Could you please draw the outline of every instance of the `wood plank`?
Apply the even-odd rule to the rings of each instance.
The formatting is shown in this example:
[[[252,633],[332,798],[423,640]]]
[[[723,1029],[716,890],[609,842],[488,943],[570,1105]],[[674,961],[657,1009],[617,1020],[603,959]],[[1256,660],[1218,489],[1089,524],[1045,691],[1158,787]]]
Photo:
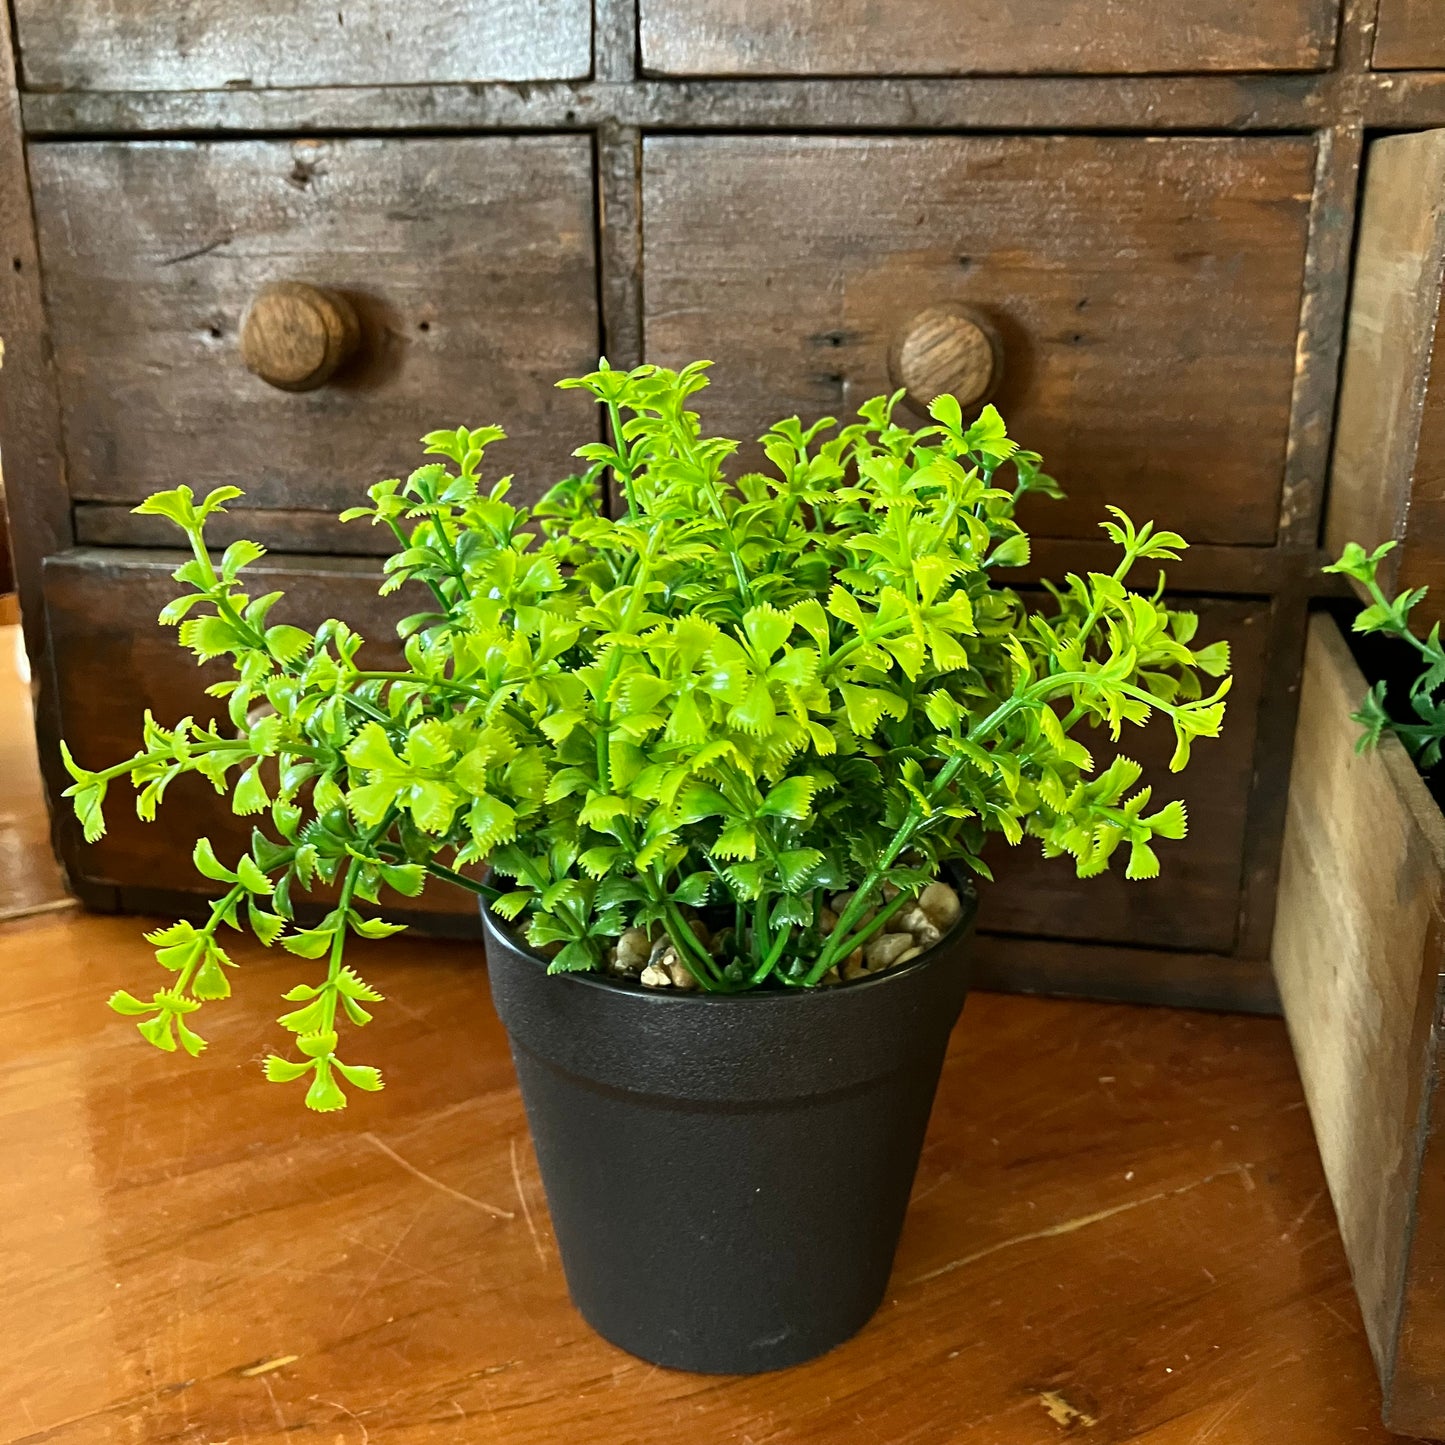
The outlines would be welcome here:
[[[10,527],[10,550],[26,643],[37,685],[36,712],[43,735],[55,735],[56,698],[41,596],[41,559],[49,553],[69,545],[72,536],[61,447],[59,406],[49,329],[42,295],[39,257],[32,213],[16,81],[9,9],[0,6],[0,363],[0,431],[3,435],[4,500]],[[64,773],[54,756],[44,759],[44,784],[52,796],[64,786]]]
[[[947,1060],[888,1300],[859,1338],[800,1370],[750,1378],[708,1379],[643,1366],[590,1334],[568,1304],[516,1088],[475,950],[405,939],[358,950],[358,966],[389,997],[356,1047],[386,1072],[389,1087],[338,1116],[305,1115],[291,1090],[261,1082],[256,1058],[278,1042],[277,997],[307,966],[242,943],[235,999],[207,1006],[209,1050],[197,1061],[158,1055],[97,1003],[114,987],[142,988],[156,968],[133,920],[82,919],[0,931],[8,1007],[0,1018],[0,1206],[7,1219],[9,1309],[0,1318],[0,1440],[67,1445],[196,1437],[264,1445],[426,1445],[495,1439],[513,1445],[677,1445],[678,1440],[786,1445],[1030,1445],[1074,1434],[1093,1445],[1388,1444],[1365,1344],[1283,1028],[1278,1021],[976,995],[968,1004]]]
[[[1376,21],[1376,35],[1372,62],[1375,68],[1384,70],[1445,68],[1445,4],[1440,0],[1380,0]]]
[[[96,143],[32,146],[30,158],[64,417],[68,479],[73,499],[133,504],[155,489],[188,483],[241,485],[251,508],[341,510],[385,475],[404,475],[423,460],[415,438],[435,426],[500,422],[510,435],[488,458],[490,479],[514,470],[526,498],[575,470],[572,449],[597,435],[596,411],[580,393],[557,392],[556,379],[592,368],[598,352],[591,145],[582,135],[449,139]],[[242,316],[260,287],[278,279],[310,282],[342,292],[362,319],[361,357],[320,389],[296,394],[270,386],[244,369],[237,338]]]
[[[1003,339],[1003,378],[993,399],[1022,443],[1042,453],[1070,499],[1025,503],[1024,524],[1040,536],[1095,536],[1106,501],[1175,527],[1194,542],[1259,543],[1275,539],[1286,452],[1315,145],[1305,138],[857,137],[653,137],[644,147],[645,341],[649,358],[670,365],[704,354],[718,363],[700,411],[709,430],[747,439],[781,416],[847,415],[867,397],[893,390],[887,360],[895,336],[926,306],[959,301],[984,312]]]
[[[1445,1227],[1445,1200],[1433,1177],[1441,1173],[1439,1035],[1445,987],[1445,820],[1401,745],[1388,737],[1375,752],[1356,754],[1357,725],[1351,719],[1367,688],[1334,622],[1321,615],[1311,624],[1294,761],[1273,955],[1278,985],[1370,1343],[1386,1389],[1386,1420],[1399,1431],[1437,1435],[1445,1431],[1445,1264],[1438,1238]]]
[[[1290,406],[1290,426],[1280,501],[1279,539],[1283,541],[1309,544],[1318,540],[1336,403],[1354,228],[1355,208],[1364,132],[1357,120],[1320,132],[1302,298],[1295,352],[1294,385]]]
[[[1161,566],[1143,562],[1133,575],[1133,586],[1150,591],[1162,572],[1175,592],[1265,596],[1287,589],[1322,596],[1348,596],[1348,586],[1320,569],[1333,558],[1315,546],[1238,547],[1206,544],[1189,548],[1178,561]],[[244,535],[282,553],[385,556],[392,550],[393,539],[381,529],[355,523],[341,524],[334,513],[279,510],[230,512],[213,520],[212,535],[222,544]],[[164,519],[137,515],[121,504],[79,503],[74,508],[75,541],[81,545],[162,548],[174,542],[174,531]],[[1097,538],[1036,538],[1028,565],[999,573],[1013,586],[1061,577],[1068,571],[1112,570],[1117,562],[1118,550],[1101,535]],[[621,337],[625,311],[617,333]]]
[[[1391,538],[1401,543],[1381,571],[1387,589],[1431,585],[1432,591],[1414,615],[1427,626],[1445,617],[1445,360],[1436,359],[1445,342],[1438,323],[1445,300],[1445,130],[1386,138],[1373,142],[1369,154],[1335,440],[1332,482],[1325,532],[1327,549],[1336,554],[1351,540],[1371,548]]]
[[[177,643],[174,629],[156,626],[156,613],[179,589],[169,576],[184,554],[78,548],[47,559],[44,576],[46,609],[58,676],[60,730],[78,759],[91,766],[109,765],[139,750],[144,709],[169,724],[183,716],[226,721],[225,704],[204,695],[206,686],[231,674],[223,661],[200,666]],[[154,825],[138,821],[127,788],[118,788],[107,807],[107,837],[87,846],[67,808],[57,819],[62,854],[78,892],[95,906],[116,907],[116,890],[133,889],[208,896],[213,890],[191,865],[190,852],[196,836],[209,836],[223,857],[234,856],[247,845],[253,820],[233,817],[227,801],[197,776],[186,776],[169,789],[162,814]],[[286,591],[272,616],[314,630],[326,617],[341,617],[369,640],[363,655],[380,668],[401,665],[401,650],[394,633],[395,623],[421,605],[410,587],[383,599],[376,594],[382,576],[375,559],[269,556],[247,571],[252,596],[271,590]],[[391,901],[411,911],[470,914],[474,906],[467,895],[433,887],[419,901]]]
[[[946,6],[919,0],[834,0],[824,25],[806,0],[639,0],[643,65],[649,73],[692,76],[744,75],[943,74],[1046,72],[1089,74],[1323,69],[1332,57],[1337,9],[1332,0],[1278,0],[1265,7],[1240,0],[1187,0],[1168,8],[1124,9],[1084,5],[1061,6],[1042,0],[958,0]]]
[[[1059,132],[1098,130],[1125,132],[1305,130],[1328,123],[1364,103],[1354,96],[1356,77],[1321,75],[1070,77],[1011,76],[953,79],[714,80],[450,85],[190,92],[33,92],[22,98],[27,132],[34,137],[137,134],[198,135],[316,132],[593,129],[608,121],[627,126],[709,131],[728,127],[798,131],[900,128],[915,131],[970,129]],[[1365,87],[1371,104],[1398,118],[1437,103],[1411,83],[1428,77],[1402,77],[1399,92],[1389,76]]]
[[[1280,1006],[1268,958],[1140,947],[1114,943],[1096,944],[984,932],[978,933],[971,973],[973,987],[982,991],[1272,1015],[1278,1015]]]
[[[43,91],[194,91],[242,87],[300,87],[316,85],[539,80],[586,76],[591,69],[591,18],[588,0],[438,0],[425,6],[398,6],[383,0],[249,0],[242,6],[227,0],[197,0],[182,11],[145,0],[69,0],[60,6],[45,0],[16,0],[14,9],[25,87]]]

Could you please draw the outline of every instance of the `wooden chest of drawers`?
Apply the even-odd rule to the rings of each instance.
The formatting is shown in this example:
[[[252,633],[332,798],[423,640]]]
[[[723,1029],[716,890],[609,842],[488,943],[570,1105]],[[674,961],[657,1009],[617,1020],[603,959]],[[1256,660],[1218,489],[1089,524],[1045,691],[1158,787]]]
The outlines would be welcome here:
[[[402,603],[375,597],[377,534],[333,519],[368,483],[412,465],[417,434],[436,424],[506,422],[524,495],[570,469],[567,452],[596,425],[585,406],[549,384],[605,352],[615,364],[713,357],[719,365],[703,411],[710,427],[749,438],[777,416],[835,414],[896,383],[928,326],[966,315],[989,337],[987,385],[1017,434],[1044,454],[1070,495],[1028,516],[1039,543],[1022,583],[1103,560],[1096,524],[1105,500],[1184,531],[1197,543],[1169,580],[1234,647],[1238,677],[1225,736],[1182,782],[1194,826],[1158,884],[1076,883],[1067,864],[1009,852],[986,904],[980,978],[1004,986],[1255,1008],[1274,1006],[1267,960],[1297,682],[1310,598],[1320,593],[1320,529],[1365,132],[1445,124],[1437,0],[1378,0],[1300,1],[1189,0],[1164,10],[1022,0],[844,0],[822,12],[797,0],[504,0],[170,3],[16,0],[0,90],[0,316],[6,477],[47,756],[62,731],[85,758],[111,758],[134,743],[140,710],[193,712],[209,679],[152,624],[169,587],[169,537],[128,508],[162,485],[237,483],[249,494],[217,536],[257,536],[300,621],[337,612],[385,644]],[[176,830],[125,821],[118,807],[113,836],[89,850],[58,815],[58,842],[80,896],[97,908],[170,908],[197,886]],[[273,296],[347,321],[336,354],[268,372],[242,345],[247,308]],[[470,928],[467,901],[436,898],[426,919],[437,928]],[[187,800],[217,841],[233,824],[201,791]]]

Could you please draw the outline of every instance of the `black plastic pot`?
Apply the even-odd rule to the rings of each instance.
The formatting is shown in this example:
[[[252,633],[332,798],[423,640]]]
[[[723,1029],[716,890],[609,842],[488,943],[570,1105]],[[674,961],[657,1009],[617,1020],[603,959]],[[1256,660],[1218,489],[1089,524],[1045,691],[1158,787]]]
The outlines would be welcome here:
[[[544,962],[484,910],[491,989],[510,1041],[571,1297],[584,1317],[605,1338],[652,1363],[707,1373],[754,1373],[797,1364],[836,1346],[862,1327],[882,1302],[948,1040],[967,993],[967,950],[977,900],[969,889],[962,918],[936,946],[896,972],[816,990],[718,996],[655,990],[591,974],[546,975]]]

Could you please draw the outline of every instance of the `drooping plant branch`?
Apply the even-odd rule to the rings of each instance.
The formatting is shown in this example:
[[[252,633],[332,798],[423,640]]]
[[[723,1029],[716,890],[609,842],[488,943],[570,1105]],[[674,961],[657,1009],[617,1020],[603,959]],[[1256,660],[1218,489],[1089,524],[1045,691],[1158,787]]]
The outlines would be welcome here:
[[[281,594],[249,595],[242,575],[263,549],[237,541],[213,564],[205,543],[205,522],[240,493],[224,487],[198,502],[187,487],[153,496],[138,510],[169,518],[193,553],[174,575],[188,590],[161,613],[200,660],[228,657],[235,676],[207,690],[225,701],[232,732],[188,718],[167,729],[147,716],[141,753],[96,772],[64,754],[87,838],[100,836],[108,785],[128,776],[147,819],[176,775],[200,772],[244,815],[266,815],[246,854],[227,866],[202,839],[195,863],[224,890],[203,927],[184,922],[150,936],[172,978],[147,1001],[122,992],[112,1003],[163,1049],[204,1047],[189,1021],[201,1004],[229,993],[222,924],[325,964],[324,976],[287,994],[297,1057],[267,1060],[271,1080],[307,1080],[311,1108],[341,1108],[342,1086],[380,1088],[377,1071],[339,1058],[338,1026],[365,1024],[378,994],[344,962],[347,935],[379,937],[397,928],[361,911],[387,888],[414,898],[432,877],[478,891],[561,971],[596,969],[630,928],[662,933],[697,986],[712,993],[821,984],[950,862],[989,876],[982,852],[991,833],[1071,856],[1081,877],[1100,874],[1127,843],[1129,878],[1158,874],[1154,840],[1183,837],[1186,813],[1177,800],[1154,811],[1138,765],[1120,756],[1098,773],[1078,733],[1168,719],[1182,769],[1194,738],[1218,735],[1228,686],[1226,644],[1193,647],[1196,618],[1125,586],[1136,562],[1175,560],[1184,540],[1119,513],[1101,525],[1122,554],[1114,572],[1072,576],[1032,603],[994,577],[1030,557],[1014,506],[1031,492],[1058,493],[1036,454],[1017,449],[992,407],[969,425],[948,396],[916,430],[894,420],[895,398],[869,401],[852,424],[781,422],[760,440],[771,470],[727,479],[734,441],[705,436],[688,400],[706,384],[705,365],[615,370],[560,383],[590,392],[609,416],[610,438],[578,449],[587,470],[560,483],[531,511],[510,504],[506,478],[484,489],[480,466],[499,429],[437,431],[423,440],[433,463],[370,489],[370,504],[342,515],[388,527],[397,540],[383,592],[416,583],[427,605],[400,624],[405,666],[383,671],[361,661],[362,638],[335,619],[313,633],[268,619]],[[297,927],[293,895],[319,887],[336,901],[318,925]],[[703,908],[729,919],[710,947],[693,926]],[[610,476],[622,514],[606,516],[600,498]],[[853,894],[828,927],[824,898]],[[493,882],[467,874],[487,862]]]

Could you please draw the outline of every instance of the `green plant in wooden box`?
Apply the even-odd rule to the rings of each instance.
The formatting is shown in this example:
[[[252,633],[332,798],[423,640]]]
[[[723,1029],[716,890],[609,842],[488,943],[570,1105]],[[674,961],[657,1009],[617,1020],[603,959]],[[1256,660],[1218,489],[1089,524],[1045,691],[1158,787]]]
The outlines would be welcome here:
[[[340,620],[310,632],[277,620],[281,594],[250,595],[244,571],[263,549],[239,540],[213,561],[204,526],[238,491],[157,493],[137,509],[175,522],[193,554],[174,574],[186,590],[160,614],[199,659],[229,658],[235,676],[208,689],[227,703],[228,723],[146,721],[140,753],[94,772],[66,755],[74,806],[91,840],[101,835],[107,787],[128,778],[148,820],[177,775],[198,771],[259,825],[248,853],[223,860],[203,838],[194,860],[220,893],[204,923],[181,922],[149,935],[170,978],[147,998],[122,991],[111,1000],[160,1049],[200,1051],[195,1013],[232,987],[222,931],[239,927],[320,966],[286,995],[294,1051],[265,1061],[271,1081],[304,1081],[310,1108],[342,1108],[345,1088],[379,1089],[379,1071],[342,1055],[341,1028],[365,1025],[379,996],[345,961],[348,934],[380,938],[398,927],[363,912],[385,886],[412,897],[431,879],[477,891],[561,972],[620,970],[708,995],[808,989],[915,956],[958,916],[959,898],[940,871],[952,866],[985,876],[988,835],[1072,856],[1081,877],[1102,873],[1123,849],[1130,879],[1159,873],[1154,841],[1185,835],[1183,804],[1154,805],[1137,765],[1121,756],[1097,773],[1082,734],[1164,719],[1177,738],[1172,768],[1185,766],[1194,739],[1219,733],[1228,683],[1226,644],[1195,645],[1195,617],[1126,587],[1135,562],[1176,558],[1184,540],[1115,514],[1101,525],[1119,549],[1119,564],[1027,599],[995,575],[1029,561],[1029,542],[1013,514],[1026,493],[1057,490],[1035,454],[1017,448],[992,407],[968,424],[950,396],[935,401],[930,424],[911,429],[895,417],[896,398],[871,400],[852,424],[780,422],[761,440],[770,470],[726,479],[734,441],[704,435],[688,401],[707,381],[703,362],[679,371],[607,369],[560,384],[587,389],[606,410],[610,439],[578,448],[586,470],[558,484],[532,512],[509,503],[507,480],[483,483],[484,456],[499,428],[440,430],[423,439],[433,460],[343,516],[388,527],[397,539],[383,591],[410,586],[427,602],[401,625],[406,665],[382,672],[361,661],[362,638]],[[305,927],[292,923],[297,897],[316,887],[333,890],[330,911]],[[912,915],[908,947],[876,948]],[[615,485],[616,517],[600,506],[606,478]]]
[[[1438,765],[1445,742],[1445,646],[1441,643],[1439,622],[1422,639],[1411,628],[1410,613],[1426,594],[1425,586],[1407,590],[1390,599],[1376,580],[1380,563],[1397,544],[1389,540],[1368,553],[1359,543],[1348,543],[1337,561],[1322,569],[1327,573],[1345,575],[1359,582],[1371,599],[1355,617],[1351,626],[1356,633],[1378,635],[1405,643],[1418,654],[1419,663],[1406,693],[1412,719],[1392,715],[1388,704],[1389,680],[1375,681],[1353,718],[1363,727],[1358,746],[1361,751],[1375,746],[1387,731],[1398,737],[1423,772]]]

